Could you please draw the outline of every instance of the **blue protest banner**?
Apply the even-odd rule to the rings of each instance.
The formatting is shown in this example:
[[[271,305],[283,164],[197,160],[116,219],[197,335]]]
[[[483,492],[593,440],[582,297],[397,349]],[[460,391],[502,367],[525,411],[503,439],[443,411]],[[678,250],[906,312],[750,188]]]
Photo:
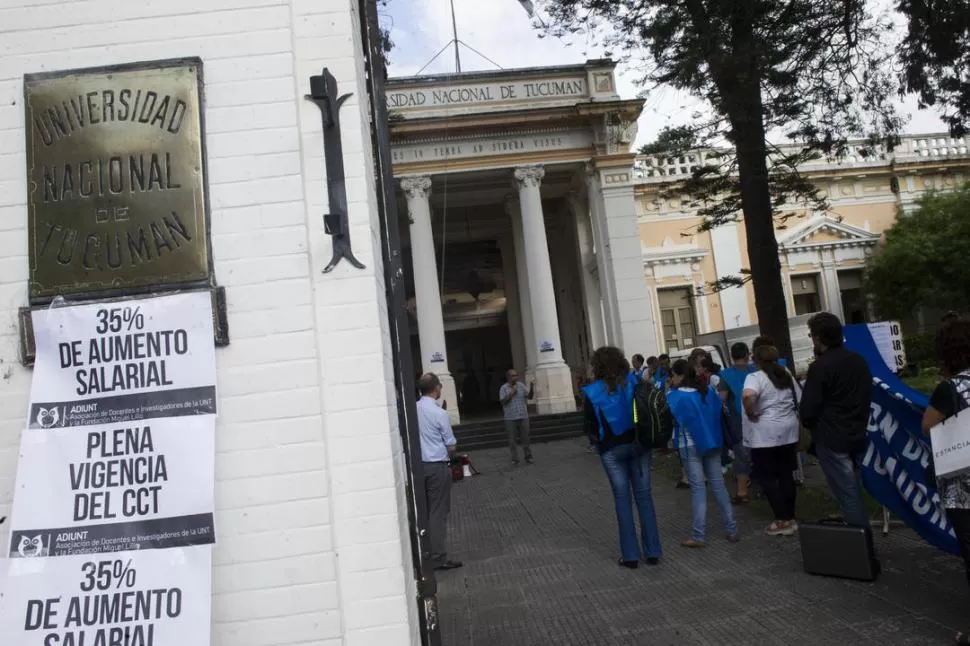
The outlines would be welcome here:
[[[864,486],[874,498],[936,548],[959,555],[959,547],[936,490],[926,486],[926,474],[932,454],[928,439],[921,433],[921,419],[928,402],[927,396],[903,383],[885,363],[866,324],[846,325],[844,331],[846,347],[864,356],[874,378],[868,432],[868,446],[862,462],[862,478]]]

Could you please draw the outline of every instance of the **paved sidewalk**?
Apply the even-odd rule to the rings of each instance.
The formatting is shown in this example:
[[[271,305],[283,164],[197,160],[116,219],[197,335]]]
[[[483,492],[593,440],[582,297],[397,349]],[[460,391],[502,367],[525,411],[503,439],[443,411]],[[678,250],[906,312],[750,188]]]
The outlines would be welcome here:
[[[537,465],[511,468],[506,449],[477,452],[470,456],[482,475],[454,484],[449,539],[451,556],[465,561],[464,569],[439,574],[439,606],[445,646],[618,646],[709,645],[950,644],[955,630],[970,628],[970,599],[961,561],[925,545],[909,530],[895,527],[888,538],[876,535],[884,573],[875,585],[815,577],[802,573],[797,539],[763,537],[764,520],[740,513],[742,543],[734,545],[724,541],[715,506],[709,505],[707,550],[686,550],[678,545],[689,529],[689,494],[655,471],[654,495],[666,558],[660,566],[629,571],[615,565],[618,549],[612,497],[597,456],[587,453],[582,439],[535,446]]]

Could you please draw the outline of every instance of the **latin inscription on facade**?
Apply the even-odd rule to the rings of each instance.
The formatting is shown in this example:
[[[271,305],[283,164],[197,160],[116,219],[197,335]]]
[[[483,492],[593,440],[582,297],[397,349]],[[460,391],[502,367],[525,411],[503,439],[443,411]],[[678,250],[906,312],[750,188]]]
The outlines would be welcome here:
[[[500,83],[407,89],[388,89],[387,102],[389,110],[414,110],[431,109],[447,106],[464,107],[473,105],[545,101],[560,99],[581,99],[589,96],[586,78],[572,78],[532,80]]]
[[[428,144],[396,144],[392,150],[392,164],[420,162],[428,162],[468,158],[485,158],[493,156],[522,153],[578,149],[585,149],[592,145],[591,135],[584,132],[560,132],[560,133],[525,135],[517,137],[483,139],[450,143]]]
[[[190,60],[25,76],[30,276],[30,296],[36,299],[63,294],[111,291],[203,281],[210,275],[205,205],[200,104],[201,61]]]

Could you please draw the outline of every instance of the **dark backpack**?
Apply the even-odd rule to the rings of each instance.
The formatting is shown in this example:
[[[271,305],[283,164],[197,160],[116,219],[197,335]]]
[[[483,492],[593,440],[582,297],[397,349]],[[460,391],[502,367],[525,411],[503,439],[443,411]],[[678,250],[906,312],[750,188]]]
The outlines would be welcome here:
[[[636,386],[634,394],[633,413],[635,442],[644,450],[667,448],[673,434],[674,426],[674,420],[664,392],[649,382],[642,382]]]

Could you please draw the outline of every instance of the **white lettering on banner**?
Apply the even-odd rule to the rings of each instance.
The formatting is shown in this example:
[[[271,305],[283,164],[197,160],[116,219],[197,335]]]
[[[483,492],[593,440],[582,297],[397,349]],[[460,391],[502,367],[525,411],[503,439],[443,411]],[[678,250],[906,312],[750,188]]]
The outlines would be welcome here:
[[[411,90],[398,90],[391,88],[387,95],[387,107],[391,110],[399,110],[487,104],[527,100],[549,100],[567,98],[571,99],[589,97],[586,78],[575,78],[520,81],[509,83],[495,83],[434,88],[418,88]]]
[[[211,299],[208,293],[188,293],[108,304],[98,303],[52,308],[34,313],[36,359],[26,427],[21,438],[7,565],[0,584],[5,593],[0,608],[0,635],[21,635],[16,644],[36,643],[45,646],[150,646],[170,643],[208,645],[211,577],[211,547],[214,542],[215,367]]]
[[[445,145],[439,144],[430,145],[412,144],[395,145],[392,150],[392,163],[401,163],[495,156],[511,153],[522,153],[589,148],[592,144],[590,133],[570,132],[557,134],[525,136],[514,138],[491,138]]]

